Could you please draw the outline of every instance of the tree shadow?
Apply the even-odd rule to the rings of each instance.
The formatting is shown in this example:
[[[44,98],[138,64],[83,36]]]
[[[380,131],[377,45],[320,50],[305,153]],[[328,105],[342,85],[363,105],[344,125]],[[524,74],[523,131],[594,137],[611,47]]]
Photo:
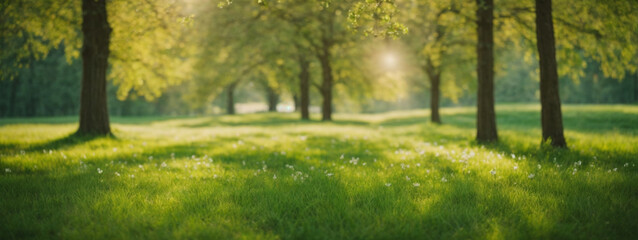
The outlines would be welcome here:
[[[0,143],[0,150],[7,151],[23,151],[26,153],[36,152],[50,150],[58,150],[70,148],[74,146],[84,144],[93,140],[106,138],[115,140],[118,139],[114,136],[86,135],[80,135],[73,133],[64,137],[37,144],[29,144],[29,146],[25,148],[22,147],[25,145],[13,143]]]

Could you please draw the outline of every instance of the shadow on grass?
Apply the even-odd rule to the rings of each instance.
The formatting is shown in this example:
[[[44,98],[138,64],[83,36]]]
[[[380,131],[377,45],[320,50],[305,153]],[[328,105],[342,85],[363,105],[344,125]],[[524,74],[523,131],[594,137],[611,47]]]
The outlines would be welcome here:
[[[384,186],[382,181],[356,182],[357,177],[345,175],[326,176],[322,170],[310,171],[310,167],[330,168],[331,163],[341,164],[340,153],[369,151],[368,158],[382,158],[387,142],[371,140],[354,140],[333,144],[333,137],[310,137],[294,146],[296,150],[281,154],[289,146],[275,145],[251,151],[250,145],[259,144],[260,139],[248,140],[236,149],[227,147],[238,139],[232,138],[218,138],[214,140],[164,146],[145,149],[144,155],[136,158],[117,155],[85,161],[90,165],[89,171],[69,171],[59,175],[55,173],[35,175],[21,174],[0,178],[0,189],[3,194],[2,209],[6,210],[0,220],[0,238],[126,238],[207,238],[220,239],[243,238],[320,239],[390,239],[545,238],[579,238],[632,237],[636,232],[636,222],[631,220],[637,208],[625,205],[634,195],[632,177],[600,185],[585,178],[577,178],[562,184],[539,183],[527,186],[513,186],[482,177],[459,175],[442,184],[436,177],[418,188],[396,184],[406,176],[399,170],[389,173],[395,184],[391,187]],[[208,153],[220,169],[230,172],[216,179],[211,172],[203,172],[208,175],[192,178],[192,165],[197,162],[192,156],[200,157]],[[154,164],[173,161],[174,156],[178,158],[175,165],[145,177],[136,165],[145,164],[148,172]],[[311,175],[305,182],[294,181],[290,177],[297,170]],[[47,146],[58,147],[76,143],[73,139],[54,141]],[[262,168],[262,160],[268,163],[268,174],[252,175],[254,171]],[[108,164],[128,159],[122,166]],[[106,172],[99,174],[94,170],[99,166]],[[113,171],[119,171],[123,176],[115,176]],[[294,169],[287,169],[287,164],[294,165]],[[611,198],[590,198],[607,195]],[[274,172],[280,177],[273,181]],[[313,147],[306,153],[305,147]],[[126,176],[135,173],[135,178]]]
[[[108,136],[92,135],[79,135],[74,133],[64,137],[48,141],[44,143],[36,144],[31,144],[27,147],[23,148],[24,145],[12,143],[6,144],[0,143],[0,150],[19,151],[23,151],[26,153],[28,153],[49,150],[60,150],[73,147],[74,146],[84,144],[93,140],[106,138],[116,140],[118,139],[112,135]]]

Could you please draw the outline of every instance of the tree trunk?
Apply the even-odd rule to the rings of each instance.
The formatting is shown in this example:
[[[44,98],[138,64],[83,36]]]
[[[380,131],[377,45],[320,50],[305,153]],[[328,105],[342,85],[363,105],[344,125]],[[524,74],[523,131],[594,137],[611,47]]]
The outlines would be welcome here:
[[[303,56],[300,56],[299,62],[300,68],[300,73],[299,77],[300,81],[300,93],[301,97],[300,101],[301,115],[301,120],[310,120],[309,112],[310,98],[309,94],[310,82],[310,75],[309,70],[310,66],[310,62],[306,60]]]
[[[271,112],[276,112],[277,110],[277,105],[279,101],[279,95],[274,89],[269,86],[267,86],[268,104],[268,111]]]
[[[442,123],[440,117],[439,110],[440,90],[440,74],[436,74],[430,78],[431,88],[431,121],[434,123],[440,124]]]
[[[108,64],[110,35],[112,31],[107,20],[106,0],[82,0],[82,13],[83,17],[82,30],[84,36],[82,53],[83,69],[79,128],[76,134],[105,135],[110,135],[111,133],[108,114],[106,88],[106,75]]]
[[[477,70],[478,82],[477,105],[477,141],[482,142],[493,142],[498,140],[494,106],[493,79],[494,75],[493,38],[493,0],[477,0],[477,31],[478,35],[477,52]]]
[[[333,78],[330,60],[329,50],[325,47],[323,53],[320,58],[320,62],[322,70],[322,77],[323,79],[321,87],[322,103],[322,121],[331,121],[332,109],[332,98]]]
[[[226,103],[226,113],[230,115],[234,115],[235,113],[234,93],[235,87],[236,89],[237,83],[235,82],[233,83],[231,83],[226,89],[226,98],[227,96]]]
[[[540,88],[542,133],[543,142],[550,141],[552,146],[564,148],[567,147],[563,132],[561,105],[559,94],[559,88],[557,68],[555,53],[555,43],[552,16],[552,12],[551,0],[536,0],[536,23],[537,47],[539,52],[540,80]]]
[[[439,109],[440,105],[440,71],[436,69],[428,58],[427,65],[423,68],[428,76],[430,83],[430,98],[431,120],[433,123],[440,124],[442,123],[440,117]]]

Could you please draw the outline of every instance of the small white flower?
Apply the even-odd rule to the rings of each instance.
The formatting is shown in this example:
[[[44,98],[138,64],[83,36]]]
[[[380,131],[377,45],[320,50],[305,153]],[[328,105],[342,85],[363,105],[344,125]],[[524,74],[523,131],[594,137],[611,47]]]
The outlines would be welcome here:
[[[405,177],[407,181],[410,181],[410,177],[408,176]]]
[[[443,182],[447,182],[448,180],[444,177],[442,177],[441,181]]]
[[[390,187],[391,185],[391,183],[385,183],[386,188],[387,187]]]
[[[541,169],[542,166],[539,164],[537,165],[538,169]]]
[[[333,173],[327,173],[326,176],[330,177],[334,175]]]
[[[276,173],[275,175],[274,173],[273,179],[277,179]]]
[[[103,169],[102,171],[99,167],[97,170],[97,171],[100,175],[103,171]]]
[[[518,169],[518,166],[514,166],[513,169],[516,170]]]
[[[497,172],[493,169],[489,172],[493,175],[497,174],[495,173]]]
[[[120,175],[120,173],[116,172],[114,174],[119,177]]]
[[[414,183],[413,184],[414,187],[419,187],[420,185],[420,184],[416,182]]]
[[[528,176],[529,179],[531,179],[535,177],[536,176],[532,173],[531,172]]]
[[[12,172],[11,169],[7,168],[5,168],[5,172],[7,173],[11,173]]]
[[[165,162],[162,162],[162,164],[160,166],[164,168],[168,166],[167,165]]]
[[[130,178],[134,178],[136,177],[132,174],[131,173]]]
[[[617,171],[617,168],[614,168],[613,171]]]

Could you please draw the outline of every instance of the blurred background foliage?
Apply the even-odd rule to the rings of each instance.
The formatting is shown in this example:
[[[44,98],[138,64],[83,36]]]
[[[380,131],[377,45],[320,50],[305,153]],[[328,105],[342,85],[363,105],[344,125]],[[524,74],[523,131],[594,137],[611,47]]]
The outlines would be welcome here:
[[[415,0],[351,1],[296,0],[274,1],[155,0],[133,1],[114,0],[108,2],[109,20],[113,29],[109,74],[109,113],[116,116],[217,114],[226,112],[230,94],[238,112],[267,111],[270,104],[278,111],[294,111],[299,105],[300,58],[309,64],[311,112],[319,112],[322,98],[323,65],[320,54],[326,48],[334,82],[332,105],[337,112],[377,112],[430,107],[428,66],[441,76],[441,106],[475,105],[476,95],[475,25],[472,18],[475,6],[467,1],[419,1]],[[1,3],[0,78],[0,117],[77,115],[79,107],[81,63],[80,1],[37,1],[18,0]],[[638,6],[634,1],[579,1],[555,0],[554,5],[561,98],[564,103],[638,103]],[[495,97],[497,103],[539,102],[538,65],[535,42],[533,1],[497,1],[495,29],[496,55]]]

